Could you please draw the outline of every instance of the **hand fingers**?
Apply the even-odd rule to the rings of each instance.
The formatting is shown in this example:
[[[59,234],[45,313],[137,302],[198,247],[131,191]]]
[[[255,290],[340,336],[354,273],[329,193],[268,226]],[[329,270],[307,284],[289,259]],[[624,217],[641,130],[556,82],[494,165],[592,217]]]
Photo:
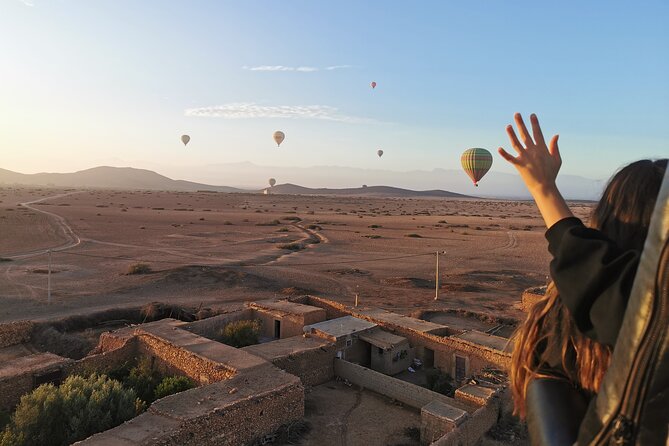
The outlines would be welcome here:
[[[514,165],[518,165],[519,161],[513,156],[507,152],[501,147],[498,147],[498,152],[505,160]]]
[[[531,119],[531,123],[534,140],[537,146],[546,146],[543,134],[541,130],[539,122],[536,114],[532,114],[530,118]]]
[[[554,135],[551,139],[549,146],[549,152],[552,157],[557,161],[559,167],[560,165],[561,167],[562,161],[561,156],[559,150],[558,143],[559,135]]]
[[[523,146],[519,141],[512,126],[508,125],[506,129],[507,134],[510,140],[512,145],[516,151],[520,154],[524,151],[524,147]]]
[[[529,133],[520,114],[521,113],[515,113],[514,117],[520,136],[527,147],[528,146],[533,145],[533,141],[529,134]]]

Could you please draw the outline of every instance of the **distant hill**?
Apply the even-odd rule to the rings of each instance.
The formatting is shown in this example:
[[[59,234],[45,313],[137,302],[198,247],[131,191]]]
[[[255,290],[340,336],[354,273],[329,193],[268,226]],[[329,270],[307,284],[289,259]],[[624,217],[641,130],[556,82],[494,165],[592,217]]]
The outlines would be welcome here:
[[[447,198],[472,198],[471,196],[440,190],[416,191],[394,187],[386,186],[365,186],[358,188],[343,188],[339,189],[319,188],[309,188],[288,183],[275,186],[271,189],[272,193],[279,194],[321,195],[337,195],[381,197],[424,197]]]
[[[215,186],[181,180],[174,180],[149,170],[126,167],[116,167],[102,166],[70,173],[47,173],[25,174],[15,172],[0,168],[0,184],[9,184],[36,186],[117,189],[168,190],[175,191],[192,191],[203,190],[221,192],[248,192],[242,189],[223,186]]]

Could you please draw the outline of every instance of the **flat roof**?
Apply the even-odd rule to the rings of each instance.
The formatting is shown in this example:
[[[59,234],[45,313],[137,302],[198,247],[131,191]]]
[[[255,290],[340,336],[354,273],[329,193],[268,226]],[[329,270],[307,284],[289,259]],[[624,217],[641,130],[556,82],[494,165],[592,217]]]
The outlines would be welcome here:
[[[357,312],[365,316],[379,321],[404,327],[418,332],[429,333],[435,331],[442,331],[449,328],[446,326],[427,321],[391,312],[377,308],[364,308],[362,309],[356,309]]]
[[[319,349],[333,344],[320,338],[306,337],[301,335],[277,340],[265,343],[243,347],[242,350],[262,358],[266,360],[271,361],[277,358],[289,356],[296,353]]]
[[[310,325],[304,327],[305,332],[309,333],[313,330],[319,331],[336,338],[368,330],[377,326],[378,325],[352,316],[345,316],[339,318],[333,319]]]
[[[366,332],[358,336],[360,339],[369,343],[377,347],[384,348],[391,348],[404,342],[408,342],[406,338],[399,336],[377,328]]]
[[[251,302],[249,306],[256,309],[272,311],[276,311],[287,314],[306,314],[316,312],[321,312],[326,311],[319,307],[312,306],[284,300],[278,301],[269,301]]]
[[[508,339],[474,330],[470,330],[453,336],[452,337],[461,339],[480,345],[501,351],[510,352],[512,349],[512,344]]]
[[[0,366],[0,381],[17,375],[29,373],[34,373],[51,368],[57,368],[69,363],[74,362],[72,359],[66,358],[50,353],[37,353],[3,362],[2,366]]]

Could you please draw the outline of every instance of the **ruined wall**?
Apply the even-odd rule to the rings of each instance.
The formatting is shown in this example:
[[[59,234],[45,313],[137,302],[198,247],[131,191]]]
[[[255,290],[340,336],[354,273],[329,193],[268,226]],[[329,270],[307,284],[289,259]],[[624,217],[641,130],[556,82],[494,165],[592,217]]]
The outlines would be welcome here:
[[[282,425],[301,420],[304,416],[304,389],[300,386],[290,386],[277,391],[260,394],[239,401],[232,405],[217,410],[206,416],[187,421],[181,425],[179,429],[153,444],[163,446],[235,446],[247,444],[274,432]]]
[[[352,383],[394,399],[414,408],[419,409],[434,400],[439,400],[457,407],[463,406],[453,399],[446,396],[404,381],[399,380],[364,367],[339,359],[335,359],[334,364],[335,375],[348,380]]]
[[[143,414],[117,427],[95,435],[75,444],[82,446],[104,446],[113,445],[136,446],[230,446],[245,445],[257,440],[264,444],[263,440],[277,430],[280,426],[301,420],[304,415],[304,389],[298,379],[267,364],[266,368],[237,376],[228,381],[223,381],[193,389],[158,400]]]
[[[34,323],[30,321],[15,321],[12,322],[0,324],[0,348],[19,344],[29,342]]]
[[[482,436],[498,422],[499,416],[499,401],[496,399],[489,402],[489,404],[478,409],[462,424],[431,444],[431,446],[474,446],[478,443]]]
[[[235,374],[235,370],[197,355],[182,348],[178,347],[163,339],[147,333],[139,333],[138,355],[150,355],[159,359],[162,363],[168,373],[177,373],[188,377],[192,379],[200,385],[227,379]]]
[[[71,359],[65,358],[49,353],[40,353],[27,356],[8,362],[0,375],[0,409],[10,411],[19,403],[21,396],[32,391],[35,387],[35,376],[46,374],[50,372],[56,372],[63,369],[67,364],[74,361]]]
[[[128,338],[115,338],[112,336],[105,337],[106,333],[101,336],[99,345],[100,349],[95,349],[96,353],[90,355],[66,365],[64,369],[64,375],[81,375],[85,376],[94,373],[103,374],[120,367],[125,363],[133,362],[136,360],[138,352],[138,343],[136,337]]]
[[[328,382],[334,378],[334,362],[336,351],[333,345],[316,349],[309,350],[277,358],[271,361],[275,366],[293,375],[298,376],[304,386],[316,386]]]
[[[230,322],[241,320],[251,320],[255,319],[255,311],[249,308],[240,310],[215,316],[210,318],[204,319],[184,325],[183,328],[198,335],[211,339],[216,339],[223,328]]]
[[[315,296],[308,296],[306,304],[321,308],[325,310],[327,319],[333,319],[349,315],[352,313],[346,309],[348,308],[345,305],[326,299]]]

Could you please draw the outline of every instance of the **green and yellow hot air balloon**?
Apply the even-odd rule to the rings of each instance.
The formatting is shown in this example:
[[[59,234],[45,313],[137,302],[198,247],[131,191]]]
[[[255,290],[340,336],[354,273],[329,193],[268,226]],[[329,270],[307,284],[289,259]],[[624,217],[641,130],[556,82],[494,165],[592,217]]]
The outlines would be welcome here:
[[[481,148],[469,148],[462,154],[461,159],[462,168],[473,181],[474,185],[478,187],[478,183],[489,170],[493,162],[492,154],[488,150]]]

